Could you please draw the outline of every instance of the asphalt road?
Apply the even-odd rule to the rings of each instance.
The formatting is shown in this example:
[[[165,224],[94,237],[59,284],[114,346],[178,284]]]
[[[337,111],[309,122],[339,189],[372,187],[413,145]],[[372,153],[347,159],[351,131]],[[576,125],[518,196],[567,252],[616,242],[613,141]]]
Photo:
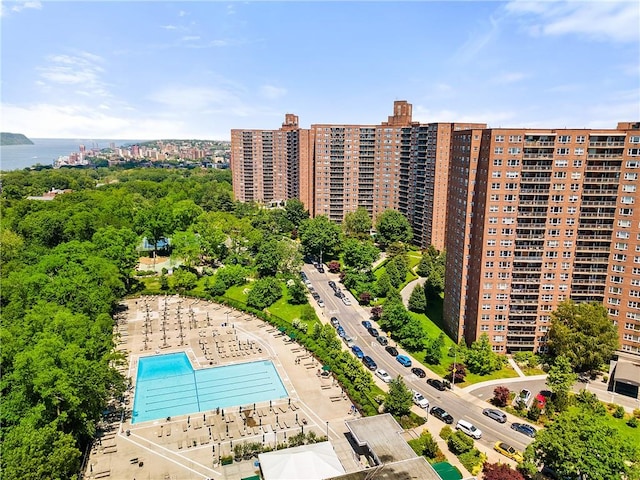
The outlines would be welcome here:
[[[490,407],[489,403],[481,406],[462,398],[452,391],[440,392],[426,383],[426,378],[422,379],[411,373],[410,368],[404,367],[393,357],[370,335],[361,322],[369,319],[365,310],[357,306],[357,300],[343,287],[343,291],[350,299],[353,305],[345,306],[341,299],[335,296],[333,290],[328,284],[328,280],[334,280],[342,287],[335,275],[329,274],[325,266],[325,273],[320,273],[312,264],[304,264],[303,269],[314,287],[326,305],[321,311],[322,322],[328,322],[333,315],[338,318],[347,335],[351,336],[360,348],[377,363],[378,368],[384,369],[393,377],[401,375],[409,388],[420,392],[429,401],[430,407],[441,406],[454,417],[453,428],[457,420],[464,419],[472,423],[482,431],[482,437],[478,442],[491,449],[497,441],[505,441],[521,451],[530,443],[532,439],[510,428],[511,421],[522,421],[510,416],[504,425],[483,415],[481,409]],[[474,394],[481,399],[491,398],[494,386],[479,388]],[[529,388],[535,395],[541,388],[527,382],[518,383],[518,388]],[[443,426],[443,422],[429,415],[427,420],[432,426],[434,421]],[[427,372],[427,376],[438,377],[414,361],[414,366],[419,366]],[[381,334],[385,333],[372,321],[373,326],[377,328]],[[401,353],[407,355],[402,349],[398,348]],[[310,302],[316,302],[311,297]],[[390,340],[390,344],[396,344]]]

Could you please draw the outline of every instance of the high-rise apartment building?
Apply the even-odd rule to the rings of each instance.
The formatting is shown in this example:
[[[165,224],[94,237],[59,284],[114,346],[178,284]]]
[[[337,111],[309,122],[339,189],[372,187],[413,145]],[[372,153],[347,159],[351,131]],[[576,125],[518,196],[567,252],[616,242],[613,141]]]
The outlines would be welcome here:
[[[432,244],[441,251],[444,247],[447,201],[447,184],[450,141],[452,132],[460,128],[485,127],[485,124],[456,124],[446,123],[422,124],[412,121],[412,105],[404,101],[395,101],[393,114],[386,121],[376,125],[312,124],[309,130],[299,128],[297,115],[287,114],[280,130],[232,130],[232,149],[231,164],[234,193],[237,200],[266,203],[298,197],[309,210],[312,216],[325,215],[333,221],[341,222],[346,214],[360,207],[365,207],[373,219],[387,209],[397,209],[407,216],[414,229],[414,238],[417,244],[426,247]]]
[[[236,199],[264,203],[298,197],[314,216],[325,215],[337,222],[362,205],[374,219],[386,209],[397,209],[407,217],[414,231],[414,242],[424,248],[431,245],[447,251],[444,321],[449,334],[469,344],[486,332],[496,352],[545,349],[551,313],[563,300],[603,302],[620,332],[621,350],[640,354],[640,209],[638,192],[640,168],[640,123],[620,123],[616,129],[487,129],[485,124],[439,123],[422,124],[412,121],[412,106],[405,101],[395,101],[393,115],[379,125],[312,124],[309,130],[299,128],[297,116],[288,113],[280,130],[232,130],[232,156],[233,186]]]
[[[469,343],[487,332],[495,351],[544,350],[552,311],[564,300],[603,302],[620,331],[621,350],[640,353],[640,199],[638,193],[640,166],[640,124],[620,123],[616,130],[476,129],[454,132],[450,160],[446,284],[444,316],[449,333]]]
[[[231,134],[231,163],[234,193],[236,199],[245,202],[252,201],[265,204],[282,201],[291,198],[298,198],[308,206],[308,193],[312,191],[308,169],[309,143],[309,131],[299,128],[297,115],[287,114],[281,128],[277,130],[248,130],[232,129]]]

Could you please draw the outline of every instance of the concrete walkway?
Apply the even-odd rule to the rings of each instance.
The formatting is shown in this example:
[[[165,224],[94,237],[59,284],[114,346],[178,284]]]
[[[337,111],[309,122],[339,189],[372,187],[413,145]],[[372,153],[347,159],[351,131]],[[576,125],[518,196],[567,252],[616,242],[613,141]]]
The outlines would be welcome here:
[[[519,377],[525,377],[526,375],[522,371],[515,360],[510,356],[507,356],[508,361],[516,373],[517,373]]]
[[[401,290],[400,294],[404,305],[408,307],[408,302],[411,295],[416,285],[424,285],[426,278],[424,277],[419,277],[411,281]]]

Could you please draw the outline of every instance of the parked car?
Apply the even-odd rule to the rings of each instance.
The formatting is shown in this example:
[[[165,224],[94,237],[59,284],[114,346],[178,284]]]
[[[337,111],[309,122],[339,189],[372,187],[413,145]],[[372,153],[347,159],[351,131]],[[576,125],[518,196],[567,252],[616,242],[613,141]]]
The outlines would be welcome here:
[[[365,355],[362,359],[364,365],[370,370],[374,371],[377,369],[377,365],[375,361],[370,357]]]
[[[335,291],[336,289],[336,283],[334,281],[330,280],[331,281],[328,281],[329,286]]]
[[[354,353],[357,358],[361,359],[364,357],[364,353],[360,347],[356,345],[355,345],[351,347],[352,352]]]
[[[321,308],[325,308],[325,304],[323,300],[320,297],[317,301],[319,307]]]
[[[426,382],[428,384],[440,391],[445,391],[446,388],[445,383],[438,379],[429,378]]]
[[[507,419],[507,418],[505,413],[501,411],[496,409],[487,408],[483,410],[482,414],[499,422],[500,423],[505,423]]]
[[[406,367],[411,367],[412,363],[410,358],[408,356],[404,355],[397,355],[396,358],[397,361],[401,364]]]
[[[334,316],[335,317],[331,317],[330,321],[332,325],[336,328],[341,325],[338,318]]]
[[[418,406],[427,410],[429,409],[429,403],[427,399],[419,392],[417,391],[413,391],[413,400],[414,404],[418,405]]]
[[[395,357],[396,356],[398,355],[398,351],[395,347],[391,346],[386,346],[385,349],[390,355]]]
[[[523,457],[522,452],[518,451],[512,446],[504,442],[497,442],[494,447],[495,450],[509,458],[514,460],[519,463],[523,461]]]
[[[342,338],[343,337],[347,334],[342,326],[338,326],[336,330],[337,330],[337,332],[338,336]]]
[[[392,377],[385,370],[381,369],[377,369],[375,373],[376,376],[386,383],[390,383],[392,379]]]
[[[379,335],[379,333],[377,329],[372,327],[368,329],[369,334],[373,336],[374,337],[378,337]]]
[[[536,399],[538,403],[540,410],[542,410],[546,407],[546,403],[553,397],[553,393],[551,391],[547,390],[542,390],[536,395]]]
[[[364,328],[368,330],[370,328],[372,328],[372,325],[370,321],[366,320],[361,322]]]
[[[350,306],[351,304],[351,302],[349,298],[343,295],[342,299],[343,303],[347,306]]]
[[[516,431],[526,435],[532,438],[534,438],[536,434],[536,429],[530,425],[527,424],[515,422],[511,424],[511,428]]]
[[[518,401],[522,401],[527,407],[528,405],[532,395],[531,391],[526,389],[522,389],[519,394],[517,402]]]
[[[472,438],[479,439],[482,437],[482,431],[469,422],[464,420],[458,420],[455,428],[472,437]]]
[[[426,376],[426,372],[422,369],[417,367],[415,367],[411,369],[411,372],[420,378],[424,378]]]
[[[383,346],[384,346],[388,345],[388,341],[387,337],[383,336],[379,336],[375,339]]]
[[[300,276],[303,281],[308,279],[307,275],[306,274],[304,271],[300,271]]]
[[[433,406],[435,407],[432,407],[430,412],[432,416],[436,417],[442,421],[447,424],[452,424],[454,420],[452,416],[442,408],[437,406]]]
[[[345,334],[345,335],[341,337],[342,339],[345,343],[348,348],[354,347],[352,346],[356,344],[355,343],[351,336]]]

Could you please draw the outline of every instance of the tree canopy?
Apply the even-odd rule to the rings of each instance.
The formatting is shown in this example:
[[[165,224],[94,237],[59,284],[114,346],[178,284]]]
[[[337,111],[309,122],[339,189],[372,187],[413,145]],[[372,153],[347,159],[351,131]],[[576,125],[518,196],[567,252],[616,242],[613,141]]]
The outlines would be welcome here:
[[[324,214],[311,219],[302,221],[299,228],[299,237],[305,254],[310,254],[318,256],[322,254],[327,256],[332,254],[338,249],[341,239],[341,231],[340,226],[332,222]]]
[[[413,231],[406,217],[401,213],[395,210],[385,210],[378,218],[376,224],[377,239],[381,244],[385,246],[395,242],[409,243],[413,237]]]
[[[343,229],[346,236],[361,239],[369,238],[372,225],[372,221],[366,208],[362,207],[358,207],[355,211],[345,214],[343,225]]]
[[[596,414],[587,409],[574,408],[557,417],[552,423],[538,433],[534,441],[525,451],[525,461],[530,471],[543,465],[556,472],[558,478],[581,480],[587,478],[591,480],[622,480],[627,478],[626,473],[637,467],[640,460],[637,450],[623,440],[619,432],[607,422],[604,416]]]
[[[608,316],[606,308],[600,303],[594,302],[577,304],[571,301],[564,301],[551,315],[551,325],[548,345],[554,356],[565,356],[576,371],[585,371],[597,369],[610,359],[618,346],[618,334],[615,326]]]

